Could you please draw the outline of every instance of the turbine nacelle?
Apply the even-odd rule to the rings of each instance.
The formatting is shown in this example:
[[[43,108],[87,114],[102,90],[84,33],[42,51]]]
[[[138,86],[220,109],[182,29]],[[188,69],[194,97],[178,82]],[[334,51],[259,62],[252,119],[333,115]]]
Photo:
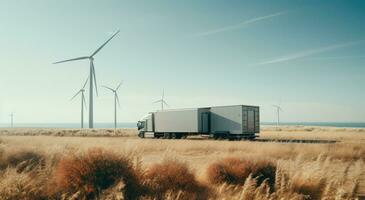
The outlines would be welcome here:
[[[104,85],[101,87],[103,87],[113,92],[117,102],[120,108],[120,106],[119,97],[117,93],[117,92],[122,84],[123,82],[122,80],[115,89],[112,88]]]
[[[169,106],[169,103],[168,105],[164,99],[164,90],[163,90],[161,99],[154,102],[152,103],[161,103],[161,110],[163,110],[164,106],[164,105]]]

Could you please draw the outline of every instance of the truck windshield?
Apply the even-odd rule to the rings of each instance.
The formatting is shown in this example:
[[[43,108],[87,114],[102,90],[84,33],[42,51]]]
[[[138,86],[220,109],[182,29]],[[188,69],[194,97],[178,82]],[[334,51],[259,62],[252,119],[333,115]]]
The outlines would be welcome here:
[[[137,126],[138,130],[145,128],[144,127],[144,122],[142,121],[138,121]]]

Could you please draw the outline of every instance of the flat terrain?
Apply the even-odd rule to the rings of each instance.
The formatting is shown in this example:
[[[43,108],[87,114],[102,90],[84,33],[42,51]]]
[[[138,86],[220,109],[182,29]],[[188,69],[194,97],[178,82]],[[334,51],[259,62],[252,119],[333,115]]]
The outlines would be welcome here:
[[[100,147],[122,153],[133,154],[141,160],[143,166],[147,167],[153,164],[158,163],[166,159],[176,159],[185,163],[194,171],[198,179],[205,183],[207,179],[206,170],[211,163],[229,157],[274,161],[290,173],[306,177],[323,177],[341,182],[343,194],[350,193],[352,189],[358,195],[365,194],[365,129],[288,126],[277,129],[273,127],[263,127],[258,141],[239,141],[209,140],[205,138],[194,137],[183,140],[143,139],[136,137],[136,129],[119,129],[115,132],[111,129],[84,130],[70,129],[0,129],[0,151],[7,151],[11,149],[31,149],[50,154],[65,152],[69,149],[80,151],[95,147]],[[309,140],[319,141],[315,143],[300,143]],[[325,143],[330,141],[334,143]]]

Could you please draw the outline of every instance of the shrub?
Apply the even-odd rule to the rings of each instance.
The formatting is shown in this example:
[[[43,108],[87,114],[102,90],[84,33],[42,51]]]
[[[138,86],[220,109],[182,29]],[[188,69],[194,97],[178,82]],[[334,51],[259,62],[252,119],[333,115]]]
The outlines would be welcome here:
[[[13,167],[17,168],[17,172],[29,171],[40,165],[44,164],[45,158],[46,157],[42,154],[34,151],[21,149],[23,150],[17,150],[5,152],[3,152],[0,158],[0,169],[4,169],[8,167]]]
[[[266,179],[271,189],[273,189],[275,183],[275,179],[276,167],[273,163],[265,161],[253,161],[245,159],[233,158],[225,158],[214,163],[208,166],[207,172],[207,176],[210,183],[217,184],[222,184],[222,183],[238,185],[243,185],[248,176],[252,173],[252,177],[256,180],[257,185],[260,185]]]
[[[106,151],[99,148],[95,148],[87,151],[87,152],[78,154],[73,153],[61,159],[55,170],[55,180],[57,188],[55,192],[65,192],[69,194],[80,192],[88,199],[98,197],[101,191],[111,186],[122,180],[125,185],[124,190],[124,197],[127,199],[134,199],[139,193],[138,187],[139,185],[137,173],[133,167],[133,163],[129,157],[119,155],[111,151]]]
[[[207,173],[208,181],[214,184],[219,184],[223,183],[232,184],[238,184],[243,185],[246,178],[249,176],[250,172],[248,166],[250,166],[249,161],[236,158],[226,158],[212,164],[208,166]]]
[[[169,197],[171,199],[206,199],[208,195],[208,188],[197,182],[195,175],[188,169],[187,165],[174,160],[165,160],[159,164],[155,164],[148,168],[145,175],[146,184],[149,190],[150,195],[151,195],[155,198],[160,199]]]

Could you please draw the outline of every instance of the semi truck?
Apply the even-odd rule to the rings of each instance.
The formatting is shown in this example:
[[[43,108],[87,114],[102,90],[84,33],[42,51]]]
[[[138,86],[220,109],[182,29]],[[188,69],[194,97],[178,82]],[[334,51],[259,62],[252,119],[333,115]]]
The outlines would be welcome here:
[[[142,138],[180,139],[188,136],[195,135],[207,136],[214,139],[227,139],[231,140],[240,139],[255,139],[258,135],[260,131],[260,119],[259,108],[258,106],[236,105],[230,106],[220,106],[196,108],[163,110],[149,113],[140,120],[137,124],[138,132],[138,136]]]

